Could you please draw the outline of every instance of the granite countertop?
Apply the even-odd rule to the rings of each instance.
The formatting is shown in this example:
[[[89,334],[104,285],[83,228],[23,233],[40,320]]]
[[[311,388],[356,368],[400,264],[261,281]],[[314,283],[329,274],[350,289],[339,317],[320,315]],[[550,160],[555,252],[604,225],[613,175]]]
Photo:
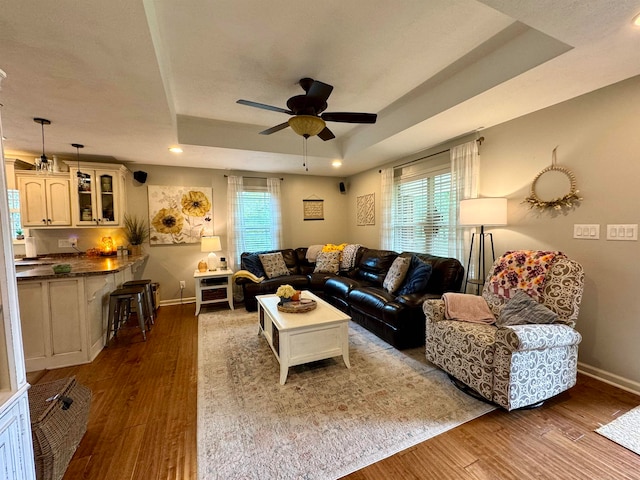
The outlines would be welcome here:
[[[82,255],[68,256],[63,257],[45,256],[36,259],[22,260],[16,259],[16,265],[33,265],[34,268],[17,272],[16,277],[18,282],[22,281],[35,280],[56,279],[68,277],[89,276],[107,274],[120,271],[134,265],[144,262],[148,256],[147,254],[136,256],[132,256],[120,257],[116,256],[102,257],[91,257]],[[71,265],[71,273],[55,274],[52,269],[52,265],[66,263]]]

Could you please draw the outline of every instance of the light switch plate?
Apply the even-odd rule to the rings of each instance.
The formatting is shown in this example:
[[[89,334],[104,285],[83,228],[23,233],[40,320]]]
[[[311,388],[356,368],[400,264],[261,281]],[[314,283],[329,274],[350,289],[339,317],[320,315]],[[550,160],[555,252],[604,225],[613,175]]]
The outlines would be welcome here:
[[[607,224],[607,240],[620,241],[637,241],[638,229],[638,224]]]
[[[600,238],[600,224],[574,224],[573,238],[577,239],[596,240]]]

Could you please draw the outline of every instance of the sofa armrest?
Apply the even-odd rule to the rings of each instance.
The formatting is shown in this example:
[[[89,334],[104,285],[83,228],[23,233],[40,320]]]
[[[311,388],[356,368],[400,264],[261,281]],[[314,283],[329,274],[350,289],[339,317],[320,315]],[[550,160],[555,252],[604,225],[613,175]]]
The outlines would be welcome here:
[[[426,300],[423,304],[423,311],[425,315],[427,323],[433,323],[439,321],[445,320],[445,307],[443,299],[432,299]]]
[[[499,328],[496,333],[496,342],[511,352],[531,350],[539,350],[576,345],[580,343],[582,339],[581,335],[574,329],[566,325],[558,324],[531,324],[529,325],[521,325]]]

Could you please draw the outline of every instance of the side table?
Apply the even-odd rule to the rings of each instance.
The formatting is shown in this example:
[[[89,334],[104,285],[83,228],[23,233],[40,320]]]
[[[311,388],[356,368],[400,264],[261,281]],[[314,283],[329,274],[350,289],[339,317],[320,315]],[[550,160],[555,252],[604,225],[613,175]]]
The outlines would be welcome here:
[[[196,270],[194,273],[196,301],[196,309],[195,316],[199,314],[202,305],[218,303],[224,302],[228,302],[230,309],[234,311],[232,285],[231,278],[234,271],[228,270],[220,270],[200,272]]]

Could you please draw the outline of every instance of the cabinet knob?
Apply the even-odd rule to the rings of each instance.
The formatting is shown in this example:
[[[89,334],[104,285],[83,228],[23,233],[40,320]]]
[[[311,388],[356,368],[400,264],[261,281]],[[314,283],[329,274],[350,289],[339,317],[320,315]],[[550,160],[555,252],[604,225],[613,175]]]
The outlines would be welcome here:
[[[50,224],[52,223],[51,219],[47,219],[47,223]]]
[[[42,219],[42,221],[45,225],[47,223],[46,219]]]

